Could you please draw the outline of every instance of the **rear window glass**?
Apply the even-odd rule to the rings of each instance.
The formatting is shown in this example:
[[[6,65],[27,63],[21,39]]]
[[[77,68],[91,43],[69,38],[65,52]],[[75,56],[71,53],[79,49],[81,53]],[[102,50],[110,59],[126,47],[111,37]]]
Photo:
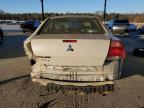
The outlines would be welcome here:
[[[34,24],[34,21],[26,21],[25,24]]]
[[[115,20],[115,23],[129,23],[128,20]]]
[[[57,19],[52,19],[47,21],[42,28],[40,32],[40,34],[103,34],[104,32],[103,28],[101,26],[96,20],[91,18],[92,19],[76,18],[55,18]]]

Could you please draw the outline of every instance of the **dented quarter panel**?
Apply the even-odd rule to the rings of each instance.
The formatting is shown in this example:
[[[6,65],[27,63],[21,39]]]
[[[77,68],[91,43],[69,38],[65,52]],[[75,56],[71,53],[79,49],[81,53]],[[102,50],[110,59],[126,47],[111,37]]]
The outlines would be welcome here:
[[[46,18],[46,20],[42,22],[40,26],[36,29],[36,31],[29,36],[24,42],[24,46],[25,54],[30,58],[28,59],[33,59],[33,55],[32,51],[29,47],[29,46],[31,43],[31,39],[35,37],[40,30],[41,28],[47,20]]]

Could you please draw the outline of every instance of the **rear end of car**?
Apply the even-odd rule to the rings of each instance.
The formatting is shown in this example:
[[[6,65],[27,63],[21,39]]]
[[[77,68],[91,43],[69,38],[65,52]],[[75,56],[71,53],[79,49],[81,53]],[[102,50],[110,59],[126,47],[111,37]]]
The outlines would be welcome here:
[[[129,24],[128,28],[128,32],[136,32],[137,30],[137,26],[134,24]]]
[[[33,21],[27,21],[24,23],[20,25],[22,26],[20,26],[22,30],[24,33],[27,32],[32,32],[36,30],[40,24],[40,22],[38,21],[31,20]]]
[[[111,30],[112,34],[124,35],[128,35],[129,24],[128,20],[115,20],[114,22]]]
[[[32,66],[32,71],[31,75],[34,82],[38,82],[43,85],[49,86],[50,88],[61,89],[65,88],[79,90],[91,90],[101,92],[108,91],[113,89],[113,81],[119,79],[120,73],[121,75],[121,70],[122,62],[125,57],[125,51],[123,46],[121,42],[118,38],[110,36],[106,31],[103,25],[96,18],[92,17],[74,17],[70,16],[68,17],[56,17],[52,18],[44,23],[39,29],[36,34],[32,38],[25,41],[25,48],[26,52],[30,59]]]
[[[137,33],[142,34],[144,34],[144,26],[143,26],[139,28],[138,27]]]

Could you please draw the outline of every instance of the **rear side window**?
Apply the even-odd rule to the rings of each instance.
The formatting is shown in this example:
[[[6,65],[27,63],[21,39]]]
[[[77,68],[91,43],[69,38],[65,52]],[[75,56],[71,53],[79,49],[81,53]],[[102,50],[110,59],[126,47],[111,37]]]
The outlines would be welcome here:
[[[57,19],[52,19],[47,21],[42,28],[40,32],[40,34],[104,34],[104,30],[103,29],[99,23],[96,19],[88,18],[84,19],[86,18],[55,18]]]

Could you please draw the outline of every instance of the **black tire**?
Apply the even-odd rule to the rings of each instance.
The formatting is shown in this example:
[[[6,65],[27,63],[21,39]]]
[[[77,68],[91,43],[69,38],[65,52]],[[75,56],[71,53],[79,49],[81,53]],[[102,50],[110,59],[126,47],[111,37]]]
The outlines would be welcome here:
[[[23,30],[23,34],[24,33],[27,31]]]
[[[136,48],[133,50],[133,54],[136,56],[140,57],[144,57],[144,48]]]
[[[4,43],[3,42],[3,33],[4,32],[0,31],[0,44]]]

